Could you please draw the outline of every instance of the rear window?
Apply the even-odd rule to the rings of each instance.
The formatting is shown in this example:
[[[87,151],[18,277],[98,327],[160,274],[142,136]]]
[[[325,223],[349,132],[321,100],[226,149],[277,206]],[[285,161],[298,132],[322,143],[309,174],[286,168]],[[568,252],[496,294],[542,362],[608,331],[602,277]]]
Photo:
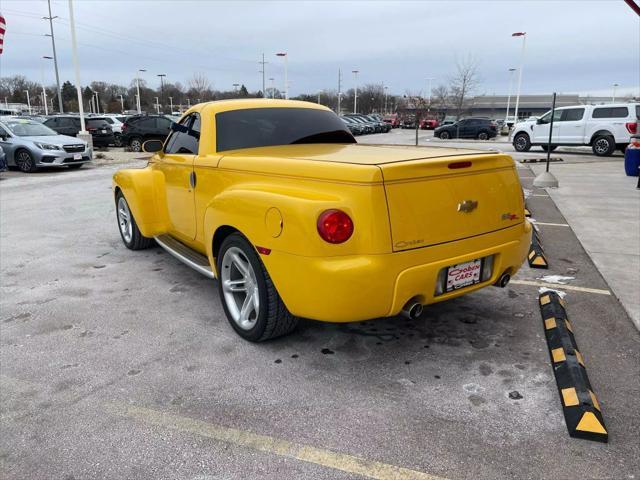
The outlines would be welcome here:
[[[106,120],[102,119],[87,119],[87,123],[86,123],[88,127],[99,128],[104,128],[109,126],[109,125]]]
[[[628,107],[601,107],[599,108],[595,108],[593,112],[592,118],[626,118],[629,114]]]
[[[258,108],[227,111],[216,114],[216,129],[217,151],[221,151],[268,146],[296,144],[327,143],[355,143],[355,140],[344,123],[333,112],[304,108]]]

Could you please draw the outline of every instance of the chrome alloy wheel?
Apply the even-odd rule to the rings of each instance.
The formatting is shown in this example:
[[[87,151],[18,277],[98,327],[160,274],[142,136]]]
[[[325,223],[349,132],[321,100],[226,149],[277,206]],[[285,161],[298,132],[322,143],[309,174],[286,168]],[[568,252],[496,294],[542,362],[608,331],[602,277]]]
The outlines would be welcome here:
[[[244,330],[249,330],[254,327],[258,319],[260,306],[259,295],[259,288],[253,267],[241,249],[237,247],[230,247],[224,254],[222,261],[221,276],[220,280],[227,309],[235,323]]]
[[[601,138],[596,141],[594,145],[596,153],[602,155],[608,152],[610,147],[609,141],[605,138]]]
[[[132,241],[133,233],[133,228],[132,224],[131,215],[128,205],[124,197],[121,196],[118,200],[117,205],[117,214],[119,226],[122,235],[126,243],[128,244]]]

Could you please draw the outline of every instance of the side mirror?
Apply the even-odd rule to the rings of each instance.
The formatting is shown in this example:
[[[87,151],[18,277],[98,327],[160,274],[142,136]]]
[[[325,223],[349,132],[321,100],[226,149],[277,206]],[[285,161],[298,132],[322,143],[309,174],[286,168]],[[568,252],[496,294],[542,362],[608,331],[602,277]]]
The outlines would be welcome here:
[[[142,148],[143,152],[150,153],[155,153],[161,151],[163,147],[163,142],[160,140],[148,140],[143,143]]]
[[[537,119],[536,120],[536,124],[539,125],[546,123],[546,122],[539,118]]]

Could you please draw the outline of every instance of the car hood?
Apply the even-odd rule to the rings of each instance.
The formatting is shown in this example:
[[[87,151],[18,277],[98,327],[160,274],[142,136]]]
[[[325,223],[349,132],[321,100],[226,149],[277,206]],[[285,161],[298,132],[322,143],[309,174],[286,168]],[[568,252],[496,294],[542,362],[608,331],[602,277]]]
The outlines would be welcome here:
[[[86,142],[75,137],[68,136],[64,135],[52,135],[48,136],[26,136],[16,137],[25,141],[44,143],[60,146],[72,144],[82,144],[86,145]]]

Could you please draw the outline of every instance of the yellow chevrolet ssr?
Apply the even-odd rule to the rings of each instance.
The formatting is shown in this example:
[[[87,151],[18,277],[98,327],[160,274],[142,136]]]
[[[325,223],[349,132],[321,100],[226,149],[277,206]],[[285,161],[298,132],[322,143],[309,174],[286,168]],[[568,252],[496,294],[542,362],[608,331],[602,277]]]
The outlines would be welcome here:
[[[331,322],[347,322],[403,314],[414,319],[421,315],[423,305],[446,300],[490,285],[505,286],[524,261],[530,241],[531,227],[524,217],[524,198],[512,157],[494,152],[434,147],[416,147],[385,145],[358,145],[342,120],[326,107],[312,103],[265,99],[215,101],[194,106],[175,124],[165,142],[147,141],[144,150],[155,153],[145,168],[119,170],[113,178],[117,218],[123,243],[133,251],[157,244],[202,274],[217,280],[220,299],[230,324],[240,336],[251,341],[261,341],[292,332],[299,317]]]

